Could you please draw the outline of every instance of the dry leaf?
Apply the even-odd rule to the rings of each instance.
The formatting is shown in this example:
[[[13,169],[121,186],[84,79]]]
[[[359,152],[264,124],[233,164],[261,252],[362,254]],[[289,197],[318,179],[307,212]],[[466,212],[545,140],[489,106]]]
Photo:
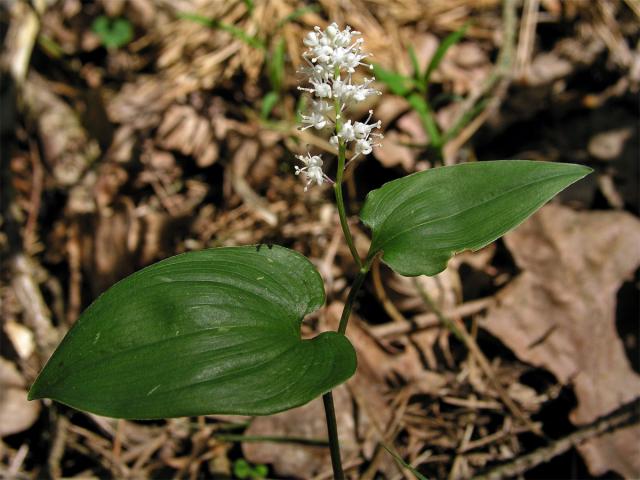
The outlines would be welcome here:
[[[572,383],[579,404],[570,418],[576,424],[585,424],[640,396],[640,377],[632,370],[616,330],[616,294],[621,285],[640,264],[640,222],[630,214],[618,212],[576,212],[564,207],[550,205],[504,239],[522,273],[499,294],[497,305],[489,311],[482,325],[512,349],[519,358],[534,365],[548,369],[564,384]],[[640,476],[640,427],[634,426],[594,440],[579,447],[592,473],[598,475],[612,469],[631,479]]]
[[[401,311],[417,309],[431,311],[430,306],[426,305],[414,282],[418,282],[422,289],[428,294],[431,299],[440,310],[449,311],[461,302],[462,294],[462,286],[458,270],[453,264],[449,264],[447,268],[438,275],[430,277],[426,276],[410,277],[404,277],[391,271],[388,283],[389,287],[395,291],[408,298],[404,298],[397,301],[397,306]]]
[[[120,123],[137,130],[156,127],[159,122],[163,111],[172,103],[174,92],[169,82],[165,81],[160,81],[155,77],[140,76],[136,82],[125,84],[106,106],[109,119],[116,123]]]
[[[199,115],[193,107],[185,105],[173,105],[165,114],[162,122],[158,130],[158,144],[167,149],[179,151],[185,155],[195,155],[197,165],[202,168],[212,165],[218,158],[218,146],[214,139],[213,132],[209,120]]]
[[[31,72],[25,86],[24,98],[28,105],[29,111],[37,125],[45,160],[51,170],[56,181],[63,186],[70,186],[76,184],[87,169],[98,158],[100,150],[97,142],[90,138],[80,121],[77,113],[65,102],[53,92],[51,86],[41,77]]]
[[[397,122],[398,128],[402,131],[410,135],[412,143],[426,145],[430,140],[428,135],[425,131],[422,123],[418,114],[414,109],[399,118]]]
[[[408,33],[409,41],[414,48],[421,70],[424,72],[428,64],[437,50],[439,45],[440,41],[436,36],[431,33],[427,33],[416,35],[414,30]]]
[[[267,442],[244,442],[243,447],[244,458],[253,463],[272,464],[273,472],[280,476],[290,476],[296,478],[310,478],[326,471],[330,464],[330,456],[328,447],[307,446],[296,444],[279,444],[277,448]],[[310,439],[327,439],[326,423],[322,400],[318,398],[307,405],[275,415],[255,418],[244,434],[250,436],[259,435],[281,437],[300,437]],[[351,397],[345,387],[341,386],[333,391],[341,450],[343,461],[353,457],[358,451],[358,445],[355,435],[354,411]]]
[[[533,86],[538,86],[547,85],[561,78],[567,77],[573,70],[574,68],[571,62],[553,53],[539,53],[533,60],[530,67],[527,72],[526,80],[528,85]]]
[[[633,130],[630,126],[626,128],[619,128],[598,133],[591,138],[588,145],[588,152],[594,157],[600,160],[613,160],[620,156],[624,150],[625,142],[633,136]]]
[[[27,429],[37,420],[40,409],[40,402],[29,402],[27,399],[27,393],[24,380],[13,363],[0,357],[0,438],[9,435],[21,432]]]
[[[28,328],[20,323],[17,322],[11,318],[7,318],[4,323],[4,332],[7,336],[16,352],[21,359],[28,359],[34,351],[36,347],[33,332]]]
[[[376,118],[381,121],[383,126],[386,128],[399,116],[411,109],[408,103],[404,98],[393,95],[383,95],[379,103],[376,107],[375,112]],[[381,84],[377,88],[383,88]]]
[[[388,168],[400,165],[407,171],[413,171],[417,154],[417,150],[402,144],[412,141],[409,136],[398,133],[395,129],[385,133],[384,144],[384,148],[374,148],[373,153],[376,159],[384,166]]]
[[[434,74],[435,79],[444,79],[452,84],[452,90],[455,94],[462,95],[472,91],[482,85],[489,76],[493,67],[486,52],[481,48],[479,44],[470,42],[462,42],[451,47],[443,59],[438,69]]]

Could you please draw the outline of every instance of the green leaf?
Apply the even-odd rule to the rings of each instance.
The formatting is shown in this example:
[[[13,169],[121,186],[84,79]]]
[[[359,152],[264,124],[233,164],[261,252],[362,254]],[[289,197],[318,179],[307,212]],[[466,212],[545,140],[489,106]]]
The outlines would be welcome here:
[[[277,92],[273,91],[269,91],[264,97],[262,102],[261,113],[261,118],[266,119],[268,118],[272,110],[275,106],[279,100],[279,96]]]
[[[296,123],[298,124],[302,123],[302,116],[305,111],[306,111],[308,102],[307,100],[307,96],[303,95],[300,95],[296,104]]]
[[[417,93],[412,93],[407,97],[407,101],[418,114],[424,129],[427,133],[430,139],[431,144],[436,148],[442,145],[442,136],[428,103],[423,96]]]
[[[246,6],[249,13],[252,13],[255,8],[255,6],[253,0],[244,0],[244,2]]]
[[[48,397],[78,409],[112,417],[142,419],[218,414],[266,415],[289,409],[306,403],[348,379],[356,369],[355,351],[345,336],[334,332],[325,332],[310,340],[301,340],[300,325],[303,317],[319,308],[324,302],[323,281],[315,268],[304,256],[285,248],[267,245],[212,249],[182,254],[154,264],[120,281],[97,299],[83,314],[61,343],[31,388],[29,399]]]
[[[432,74],[439,66],[449,48],[459,42],[464,36],[469,25],[467,22],[462,28],[450,34],[441,42],[429,63],[423,77],[423,81],[425,85],[428,85]]]
[[[412,65],[414,77],[414,79],[420,82],[420,77],[421,75],[419,62],[414,48],[411,44],[408,49],[409,55]]]
[[[450,129],[446,131],[442,137],[442,143],[445,144],[449,141],[457,136],[460,131],[464,128],[480,114],[485,108],[489,102],[489,98],[481,98],[477,103],[467,110],[463,114]]]
[[[181,11],[176,13],[176,16],[181,19],[188,20],[213,29],[219,29],[231,34],[234,37],[248,45],[256,49],[262,50],[266,50],[266,45],[260,38],[248,34],[242,29],[230,24],[192,12]]]
[[[111,19],[108,17],[103,15],[96,18],[92,25],[92,30],[100,39],[103,46],[107,48],[119,48],[125,46],[132,40],[134,32],[131,23],[125,18],[119,18]]]
[[[434,275],[442,271],[453,254],[469,249],[476,250],[490,243],[518,225],[559,192],[589,173],[592,169],[579,165],[521,160],[505,160],[462,164],[431,169],[389,182],[368,194],[360,218],[373,232],[369,257],[383,251],[383,260],[396,272],[407,276]]]
[[[422,475],[418,470],[411,465],[407,463],[404,459],[393,450],[389,447],[383,443],[381,445],[396,461],[400,466],[405,468],[411,471],[418,480],[430,480],[426,476]]]
[[[261,464],[257,464],[253,466],[243,458],[235,460],[233,470],[234,476],[240,479],[260,479],[265,478],[268,474],[268,466]]]
[[[414,87],[412,80],[398,73],[386,69],[374,63],[374,74],[377,80],[382,82],[396,95],[405,96],[412,92]]]
[[[263,464],[259,464],[254,467],[254,476],[257,478],[264,478],[268,475],[269,471],[268,467]]]
[[[268,59],[268,68],[271,85],[273,90],[280,91],[282,86],[285,68],[285,48],[286,46],[284,38],[281,38],[276,45]]]
[[[243,479],[250,478],[252,471],[250,464],[246,460],[241,458],[235,461],[233,470],[234,476],[239,479]]]
[[[38,37],[38,43],[40,47],[44,50],[46,54],[54,58],[59,59],[64,57],[65,53],[63,48],[54,40],[50,37],[45,34],[41,33]]]

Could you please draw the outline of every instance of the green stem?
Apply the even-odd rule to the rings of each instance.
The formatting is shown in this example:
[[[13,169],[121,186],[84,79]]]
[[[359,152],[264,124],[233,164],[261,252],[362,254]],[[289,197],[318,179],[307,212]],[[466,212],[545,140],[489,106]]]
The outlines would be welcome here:
[[[452,320],[445,316],[440,308],[436,304],[426,290],[415,277],[411,280],[423,301],[436,316],[442,325],[446,327],[456,338],[466,344],[465,338]]]
[[[329,442],[333,470],[335,479],[343,479],[344,475],[341,463],[339,441],[337,434],[337,425],[333,401],[332,393],[328,392],[327,394],[323,395],[323,399],[326,417]],[[367,259],[360,269],[349,292],[341,317],[338,329],[338,333],[345,334],[348,322],[354,301],[361,287],[375,257],[374,255],[367,258]]]
[[[347,326],[355,299],[369,271],[371,265],[371,261],[367,261],[364,265],[362,265],[351,287],[344,307],[342,313],[338,329],[337,331],[342,334],[345,334]]]
[[[358,253],[348,224],[342,191],[342,184],[345,165],[346,148],[345,144],[341,139],[339,143],[338,162],[338,167],[334,189],[339,216],[342,229],[344,235],[352,256],[358,268],[362,268],[362,262]]]
[[[332,393],[330,390],[329,392],[323,395],[323,400],[326,416],[330,452],[333,471],[335,480],[341,480],[345,479],[342,467],[341,458],[337,428],[337,424]]]
[[[338,165],[334,189],[341,227],[352,256],[359,270],[347,298],[341,317],[338,329],[338,333],[345,334],[346,329],[354,301],[360,289],[369,270],[373,257],[369,258],[363,263],[357,250],[348,224],[342,190],[342,185],[344,174],[346,158],[346,143],[339,138],[338,151]],[[323,396],[323,400],[326,417],[329,442],[334,479],[340,480],[344,479],[344,475],[341,462],[339,441],[337,431],[337,424],[332,394],[331,390]],[[342,126],[341,115],[342,106],[337,99],[335,103],[336,123],[336,136],[340,131]]]

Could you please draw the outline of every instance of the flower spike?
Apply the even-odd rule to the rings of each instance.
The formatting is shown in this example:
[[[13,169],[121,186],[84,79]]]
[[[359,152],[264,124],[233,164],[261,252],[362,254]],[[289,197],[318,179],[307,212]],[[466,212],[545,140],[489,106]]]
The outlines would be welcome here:
[[[373,131],[381,128],[381,121],[370,123],[373,113],[369,110],[369,117],[363,122],[345,118],[345,111],[373,95],[382,94],[370,85],[376,80],[372,77],[355,82],[353,76],[359,66],[374,68],[364,61],[371,55],[362,51],[364,41],[360,36],[360,32],[354,31],[348,26],[341,30],[336,23],[332,23],[324,30],[317,26],[305,36],[303,42],[307,49],[302,55],[307,65],[299,71],[307,78],[310,86],[297,88],[312,94],[314,98],[310,113],[301,115],[301,130],[312,128],[322,130],[328,126],[336,127],[329,141],[337,149],[353,144],[351,148],[354,153],[350,160],[362,155],[368,155],[378,143],[374,143],[375,138],[382,138],[382,134]],[[296,175],[302,174],[307,181],[305,191],[314,183],[318,185],[330,180],[322,171],[322,159],[307,152],[307,156],[297,156],[305,167],[296,167]]]

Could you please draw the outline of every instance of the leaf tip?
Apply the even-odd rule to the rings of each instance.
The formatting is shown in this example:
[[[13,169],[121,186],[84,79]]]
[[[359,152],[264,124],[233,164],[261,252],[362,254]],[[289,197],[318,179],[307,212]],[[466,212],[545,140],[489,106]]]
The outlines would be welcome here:
[[[52,384],[50,376],[50,366],[48,361],[38,375],[28,391],[27,398],[28,401],[48,398],[52,398]]]
[[[579,164],[568,163],[563,165],[570,166],[576,173],[576,177],[577,175],[580,179],[588,175],[594,171],[594,169],[588,166],[580,164]]]
[[[27,397],[27,401],[37,400],[45,397],[39,392],[37,380],[31,387],[28,392]]]
[[[594,172],[594,169],[590,167],[584,165],[580,165],[581,169],[583,172],[583,174],[581,178],[586,176]]]

